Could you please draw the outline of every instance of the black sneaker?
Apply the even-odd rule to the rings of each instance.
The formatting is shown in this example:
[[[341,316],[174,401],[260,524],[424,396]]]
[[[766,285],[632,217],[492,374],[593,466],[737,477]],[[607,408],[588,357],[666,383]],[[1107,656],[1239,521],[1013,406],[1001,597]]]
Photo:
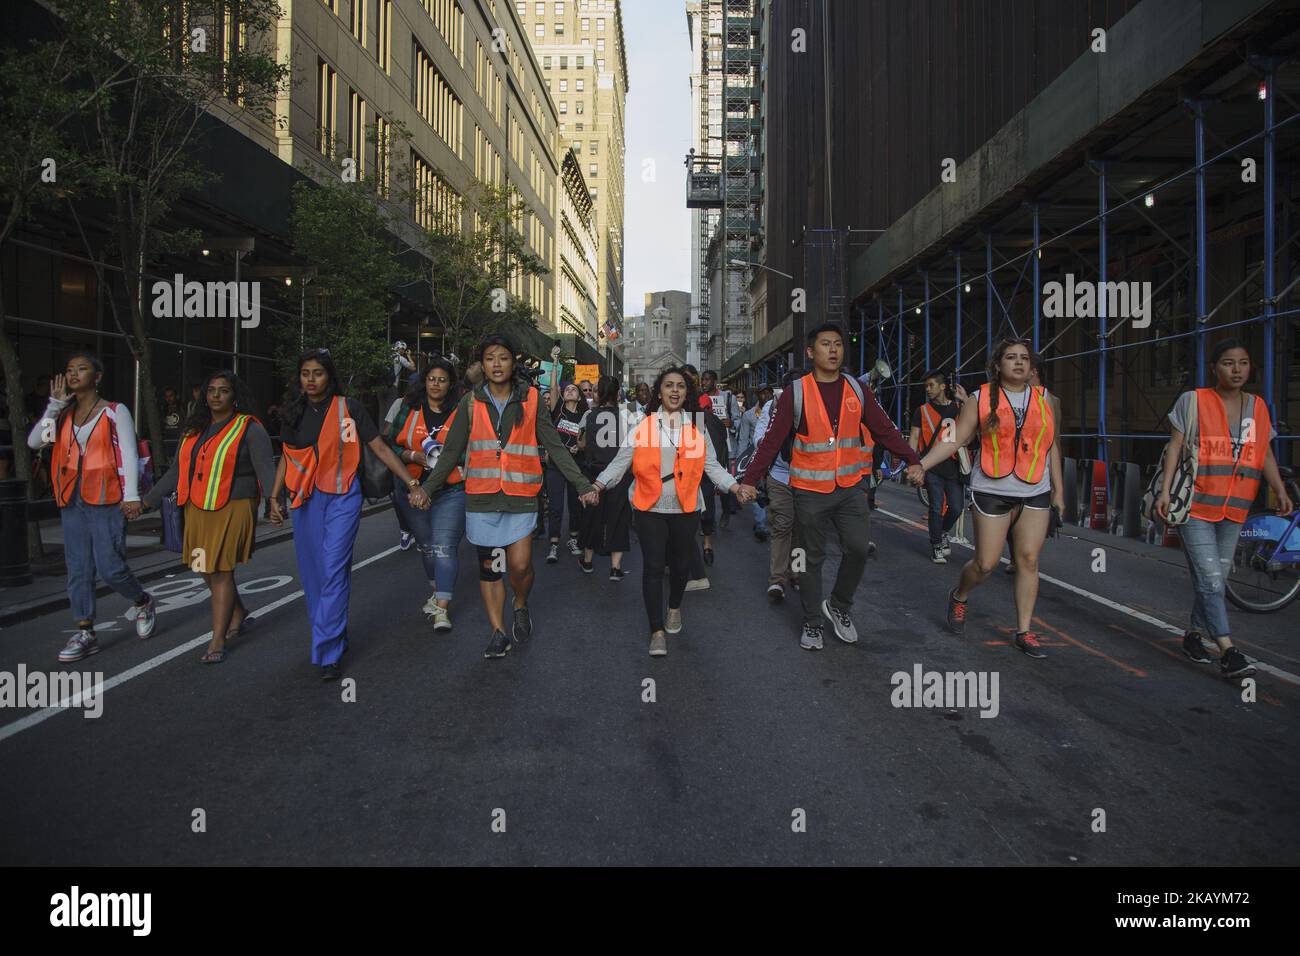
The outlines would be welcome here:
[[[1204,649],[1200,633],[1196,631],[1189,631],[1184,634],[1182,643],[1183,653],[1192,661],[1198,663],[1212,663],[1213,659]]]
[[[622,581],[626,574],[624,570],[620,568],[613,568],[611,567],[609,575],[609,580],[617,582]]]
[[[955,591],[950,593],[947,607],[946,618],[947,627],[954,634],[964,634],[967,602],[956,600]]]
[[[769,585],[767,589],[767,596],[769,601],[774,604],[782,602],[785,597],[784,586],[778,582]]]
[[[1220,662],[1220,673],[1223,678],[1233,678],[1250,676],[1256,673],[1256,669],[1235,646],[1223,653]]]
[[[484,657],[489,659],[504,657],[511,649],[513,645],[511,641],[502,630],[494,630],[489,643],[484,652]]]
[[[512,633],[514,641],[522,643],[528,640],[532,634],[533,626],[527,606],[514,609]]]
[[[548,553],[546,557],[546,563],[554,564],[558,562],[558,544],[552,543],[549,547]]]
[[[581,568],[584,573],[592,573],[594,570],[594,561],[587,561],[580,559],[579,562]]]
[[[580,548],[576,537],[570,537],[567,542],[567,546],[570,554],[576,557],[581,557],[582,549]]]
[[[331,681],[339,679],[341,675],[341,664],[337,662],[332,664],[322,666],[321,671],[321,677],[322,681]]]
[[[756,528],[754,531],[754,535],[757,541],[762,542],[766,542],[769,537],[769,532],[765,530]]]
[[[937,564],[945,564],[947,559],[944,551],[942,545],[934,545],[932,548],[931,562]]]
[[[714,549],[710,548],[703,548],[703,559],[705,564],[712,567],[714,563]]]
[[[1041,659],[1047,656],[1040,644],[1037,635],[1030,631],[1017,632],[1014,639],[1014,645],[1029,657],[1037,659]]]

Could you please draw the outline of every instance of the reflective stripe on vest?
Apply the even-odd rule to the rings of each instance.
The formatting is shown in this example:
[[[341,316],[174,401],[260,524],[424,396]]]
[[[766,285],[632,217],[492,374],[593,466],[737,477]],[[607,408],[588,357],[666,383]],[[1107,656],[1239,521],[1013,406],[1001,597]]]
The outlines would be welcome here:
[[[87,440],[84,454],[75,437],[73,424],[75,407],[64,415],[59,427],[51,462],[51,474],[56,502],[61,507],[69,506],[79,477],[81,499],[91,505],[119,504],[123,496],[123,482],[113,420],[110,415],[111,407],[101,412]]]
[[[1215,388],[1196,389],[1198,424],[1198,459],[1190,513],[1192,517],[1211,522],[1226,520],[1240,523],[1245,521],[1258,493],[1272,430],[1271,421],[1266,403],[1260,397],[1243,394],[1242,399],[1252,399],[1251,413],[1242,414],[1239,439],[1246,438],[1234,460],[1230,428],[1224,403]]]
[[[182,441],[177,458],[177,466],[180,470],[177,485],[177,503],[182,506],[192,500],[196,507],[206,511],[217,511],[229,502],[240,444],[246,432],[251,415],[241,414],[235,416],[218,432],[198,447],[199,434],[195,433],[188,434]]]
[[[541,456],[536,434],[538,403],[537,389],[530,387],[526,397],[521,404],[521,414],[504,446],[499,442],[485,403],[474,398],[466,470],[466,492],[473,495],[504,493],[519,497],[537,496],[543,483]]]
[[[632,504],[637,511],[650,511],[662,496],[663,477],[662,447],[660,441],[660,415],[656,412],[639,422],[634,434],[632,468],[634,480]],[[683,513],[694,513],[699,507],[698,491],[703,475],[707,452],[703,434],[683,416],[681,432],[676,448],[672,470],[678,500]]]
[[[1014,409],[1004,388],[1001,393],[1005,408],[999,413],[997,429],[983,436],[981,442],[981,469],[988,478],[1002,478],[1013,474],[1024,483],[1035,484],[1040,481],[1047,467],[1049,453],[1055,439],[1055,422],[1045,387],[1030,388],[1024,421],[1016,428]],[[978,403],[979,419],[981,425],[989,416],[992,406],[992,393],[989,387],[980,388]]]
[[[360,441],[354,422],[347,414],[346,398],[334,395],[326,412],[317,441],[314,445],[298,449],[286,445],[282,449],[282,456],[286,463],[285,486],[289,493],[291,509],[299,507],[318,489],[331,494],[344,494],[350,489],[361,460]]]
[[[871,467],[871,455],[865,450],[866,436],[862,418],[863,410],[855,391],[846,379],[840,379],[841,393],[837,431],[833,433],[815,376],[809,372],[797,384],[802,393],[803,415],[807,436],[800,436],[797,431],[792,442],[791,459],[789,473],[791,486],[805,490],[827,493],[838,487],[853,487]]]

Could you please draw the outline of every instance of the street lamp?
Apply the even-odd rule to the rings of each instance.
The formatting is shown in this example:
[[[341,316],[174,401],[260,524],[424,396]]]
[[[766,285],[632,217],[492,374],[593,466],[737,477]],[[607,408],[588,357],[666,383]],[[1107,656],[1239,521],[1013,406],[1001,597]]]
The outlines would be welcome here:
[[[761,263],[738,259],[731,259],[730,264],[736,266],[747,266],[759,268],[782,276],[793,281],[794,277],[790,274],[773,268]]]

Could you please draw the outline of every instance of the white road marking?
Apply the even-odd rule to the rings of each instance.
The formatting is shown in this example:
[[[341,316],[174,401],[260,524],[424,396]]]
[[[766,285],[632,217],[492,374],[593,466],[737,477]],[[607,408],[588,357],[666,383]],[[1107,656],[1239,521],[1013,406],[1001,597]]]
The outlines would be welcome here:
[[[209,631],[156,656],[104,681],[100,690],[101,695],[109,690],[150,671],[179,656],[186,654],[210,641],[213,633]],[[85,691],[61,700],[59,704],[48,706],[0,728],[0,742],[39,724],[65,710],[73,710],[82,707],[85,698],[93,695],[88,695]],[[267,605],[250,611],[250,616],[265,615],[303,596],[305,592],[298,590]],[[354,564],[353,572],[400,550],[396,545],[388,549]]]
[[[1039,571],[1039,579],[1052,584],[1165,631],[1181,637],[1184,633],[1184,629],[1173,625],[1156,617]],[[1256,668],[1294,685],[1300,686],[1300,676],[1261,661],[1253,660]],[[924,525],[883,508],[876,508],[879,512],[903,523],[928,532],[928,528]],[[950,543],[975,551],[973,545],[950,538]],[[1001,557],[1000,563],[1010,563],[1007,558]]]

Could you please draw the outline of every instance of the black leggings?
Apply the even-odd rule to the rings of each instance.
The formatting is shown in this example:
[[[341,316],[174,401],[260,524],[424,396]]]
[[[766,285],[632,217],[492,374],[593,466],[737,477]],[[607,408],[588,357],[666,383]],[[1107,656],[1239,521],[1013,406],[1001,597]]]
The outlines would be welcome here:
[[[636,510],[634,520],[642,554],[643,572],[642,589],[651,632],[662,630],[664,625],[663,570],[666,563],[669,568],[669,586],[668,607],[680,609],[688,577],[688,567],[699,523],[699,513],[661,513]]]

